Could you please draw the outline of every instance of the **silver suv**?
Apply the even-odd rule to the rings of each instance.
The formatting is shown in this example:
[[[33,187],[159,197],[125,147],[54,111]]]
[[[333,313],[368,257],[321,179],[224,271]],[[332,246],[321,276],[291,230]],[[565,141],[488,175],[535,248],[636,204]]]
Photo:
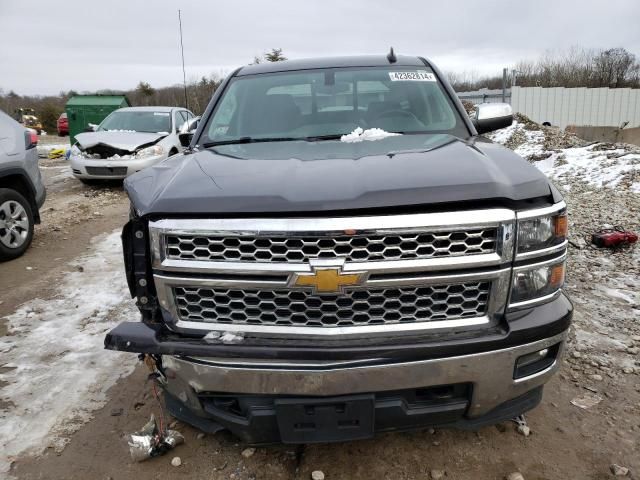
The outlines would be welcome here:
[[[34,224],[40,222],[39,209],[45,201],[46,192],[38,165],[38,157],[36,149],[37,139],[35,132],[28,130],[0,110],[0,261],[10,260],[21,256],[29,246],[33,238]]]

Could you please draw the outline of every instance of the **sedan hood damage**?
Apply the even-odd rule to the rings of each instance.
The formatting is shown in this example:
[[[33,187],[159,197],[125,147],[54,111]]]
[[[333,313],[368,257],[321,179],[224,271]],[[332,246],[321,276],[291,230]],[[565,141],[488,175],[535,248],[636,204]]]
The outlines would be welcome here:
[[[128,131],[100,131],[96,132],[87,132],[76,135],[77,145],[82,150],[86,150],[99,145],[112,148],[123,152],[132,153],[139,149],[153,145],[169,134],[167,133],[152,133]]]

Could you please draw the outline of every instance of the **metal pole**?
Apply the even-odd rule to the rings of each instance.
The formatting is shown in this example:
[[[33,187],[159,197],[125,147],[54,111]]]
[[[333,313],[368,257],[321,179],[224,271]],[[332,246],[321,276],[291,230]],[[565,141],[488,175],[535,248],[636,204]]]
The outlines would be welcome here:
[[[181,9],[178,10],[179,22],[180,37],[181,53],[182,58],[183,80],[184,91],[185,103],[185,108],[189,109],[188,108],[187,88],[186,83],[186,76],[184,58],[183,39],[182,34],[181,13]]]
[[[503,68],[502,88],[502,102],[506,104],[506,99],[507,79],[507,68]]]

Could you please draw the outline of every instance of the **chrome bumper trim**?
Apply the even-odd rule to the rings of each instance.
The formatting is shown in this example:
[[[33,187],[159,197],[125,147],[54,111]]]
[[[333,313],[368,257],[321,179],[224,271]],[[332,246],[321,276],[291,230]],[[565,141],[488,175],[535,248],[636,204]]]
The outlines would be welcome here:
[[[552,346],[565,340],[567,332],[549,338],[510,348],[474,354],[394,364],[325,369],[311,369],[304,366],[286,368],[264,365],[254,367],[214,365],[171,356],[163,356],[163,366],[178,378],[176,385],[187,383],[195,392],[223,392],[241,394],[313,396],[333,396],[406,389],[457,383],[473,383],[473,394],[468,416],[475,417],[486,413],[502,403],[545,383],[558,370],[564,345],[560,347],[556,362],[544,371],[516,380],[512,379],[517,358]]]
[[[398,323],[377,325],[322,327],[237,324],[215,323],[185,321],[181,320],[176,323],[176,327],[194,330],[228,332],[248,334],[270,338],[338,338],[344,339],[351,338],[365,338],[373,336],[392,337],[390,336],[413,335],[421,332],[442,329],[453,331],[458,328],[465,328],[490,324],[489,316],[478,317],[408,323]]]

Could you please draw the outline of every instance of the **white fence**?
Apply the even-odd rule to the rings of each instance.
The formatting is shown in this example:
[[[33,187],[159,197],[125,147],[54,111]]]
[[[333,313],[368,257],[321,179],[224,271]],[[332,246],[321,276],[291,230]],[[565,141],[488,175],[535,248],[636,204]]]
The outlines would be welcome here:
[[[568,125],[587,126],[606,126],[619,127],[625,122],[629,122],[627,127],[640,127],[640,89],[620,88],[616,89],[602,88],[565,88],[519,87],[511,87],[511,104],[514,111],[522,113],[539,123],[548,122],[563,129]]]
[[[503,89],[491,89],[483,88],[475,91],[457,92],[457,96],[462,100],[465,100],[475,104],[484,103],[488,103],[505,102],[510,103],[510,89],[506,89],[503,93]]]

